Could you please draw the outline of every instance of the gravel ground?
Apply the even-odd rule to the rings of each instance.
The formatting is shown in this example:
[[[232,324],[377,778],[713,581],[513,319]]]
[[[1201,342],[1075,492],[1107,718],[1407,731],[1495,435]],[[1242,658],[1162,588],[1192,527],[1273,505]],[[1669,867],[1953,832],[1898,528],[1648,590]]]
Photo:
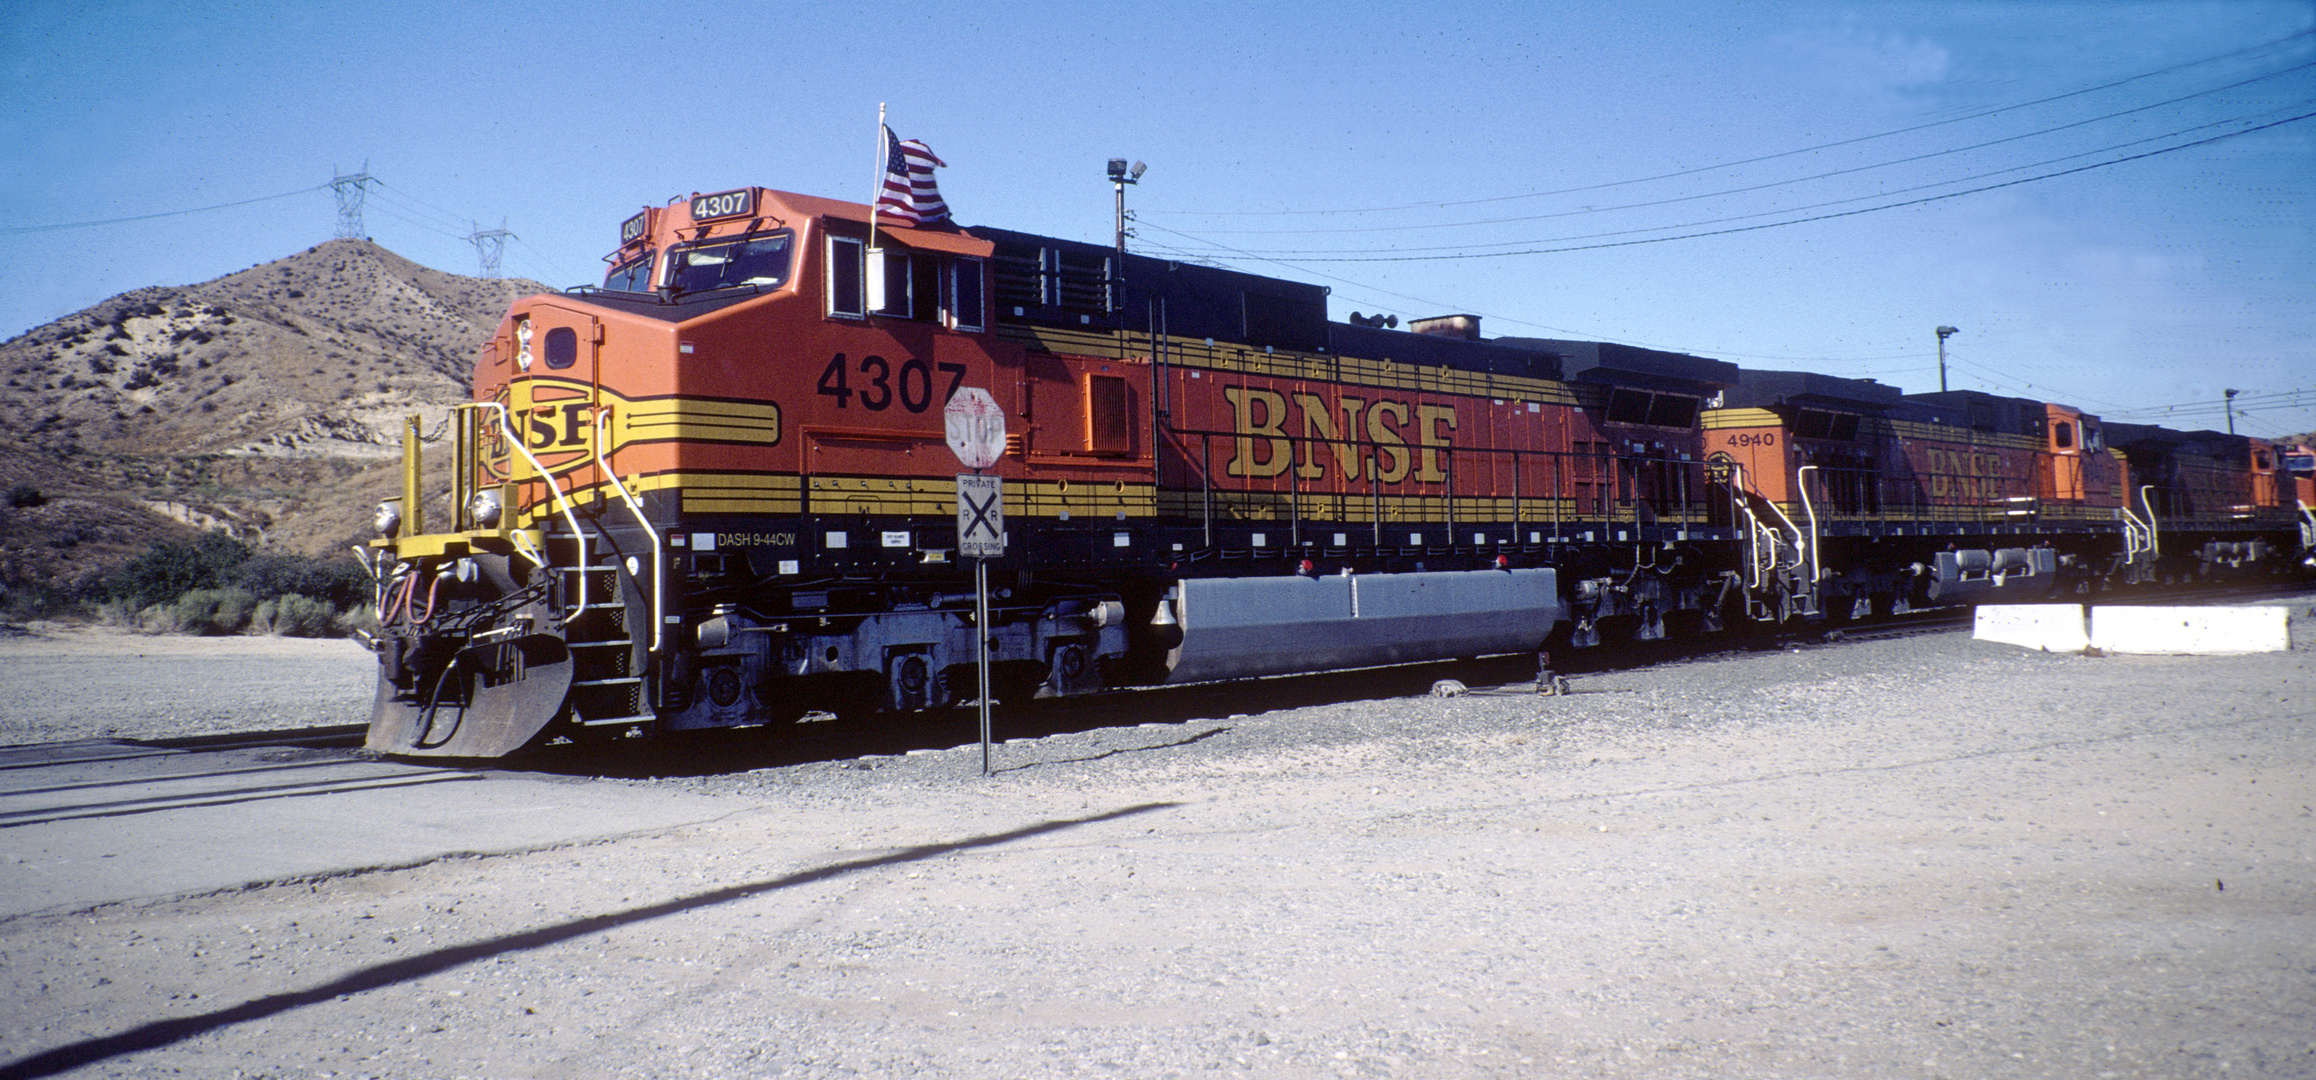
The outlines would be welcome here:
[[[678,1077],[1414,1076],[1429,1077],[2307,1077],[2316,1069],[2316,638],[2298,600],[2294,652],[2242,657],[2054,657],[1944,634],[1585,676],[1572,696],[1409,697],[1140,726],[1130,698],[1111,727],[1002,745],[986,780],[977,747],[618,783],[728,798],[726,818],[638,839],[0,922],[0,1057],[0,1076],[35,1075],[27,1056],[71,1046],[90,1063],[70,1076]],[[47,691],[12,664],[6,699]],[[229,699],[249,678],[209,681]]]
[[[371,707],[376,668],[370,653],[351,640],[249,636],[189,637],[138,634],[105,627],[40,622],[27,625],[0,624],[0,746],[101,737],[153,738],[366,723]]]

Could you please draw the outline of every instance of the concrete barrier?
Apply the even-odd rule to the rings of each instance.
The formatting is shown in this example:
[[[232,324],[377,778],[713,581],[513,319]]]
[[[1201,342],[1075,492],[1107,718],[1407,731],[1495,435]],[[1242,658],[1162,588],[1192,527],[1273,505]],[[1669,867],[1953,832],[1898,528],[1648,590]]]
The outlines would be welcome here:
[[[2078,604],[2037,604],[2033,605],[1986,605],[1975,609],[1973,638],[2052,652],[2079,652],[2091,643],[2086,631],[2084,608]]]
[[[2090,644],[2109,653],[2230,654],[2289,650],[2289,609],[2279,606],[2194,607],[2143,607],[2117,606],[2091,608]]]

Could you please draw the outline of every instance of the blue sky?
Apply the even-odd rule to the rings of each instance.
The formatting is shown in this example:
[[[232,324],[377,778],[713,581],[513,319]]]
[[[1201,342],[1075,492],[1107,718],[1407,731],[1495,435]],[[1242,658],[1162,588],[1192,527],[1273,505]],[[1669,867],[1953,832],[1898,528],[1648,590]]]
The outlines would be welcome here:
[[[194,283],[298,251],[333,235],[332,171],[371,173],[366,231],[385,247],[440,269],[475,273],[474,227],[512,230],[504,271],[561,286],[597,280],[620,221],[648,202],[750,184],[864,200],[876,176],[875,110],[946,159],[940,186],[961,221],[1098,241],[1112,229],[1107,157],[1145,159],[1133,246],[1332,286],[1336,313],[1481,314],[1485,332],[1632,342],[1768,368],[1805,368],[1936,390],[1935,326],[1949,324],[1950,385],[2059,400],[2116,418],[2223,428],[2222,390],[2240,389],[2238,430],[2269,435],[2316,429],[2316,126],[2316,6],[2304,2],[1552,3],[777,4],[61,3],[17,0],[0,30],[0,337],[139,286]]]

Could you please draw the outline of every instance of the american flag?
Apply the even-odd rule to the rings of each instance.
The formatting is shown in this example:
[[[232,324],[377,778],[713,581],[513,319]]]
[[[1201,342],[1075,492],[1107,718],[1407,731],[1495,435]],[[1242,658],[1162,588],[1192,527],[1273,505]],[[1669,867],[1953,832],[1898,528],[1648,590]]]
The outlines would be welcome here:
[[[886,171],[877,205],[879,211],[916,225],[939,222],[949,218],[949,210],[938,191],[932,169],[946,165],[920,140],[897,140],[888,127],[883,132],[887,153]]]

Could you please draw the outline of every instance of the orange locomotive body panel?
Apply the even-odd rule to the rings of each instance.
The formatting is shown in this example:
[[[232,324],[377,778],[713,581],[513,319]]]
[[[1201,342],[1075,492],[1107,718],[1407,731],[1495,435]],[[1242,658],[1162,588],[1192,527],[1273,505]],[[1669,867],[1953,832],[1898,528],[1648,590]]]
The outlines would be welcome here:
[[[1147,436],[1128,423],[1123,442],[1095,451],[1086,444],[1088,376],[993,334],[982,273],[992,245],[962,233],[878,223],[876,242],[890,261],[909,260],[895,283],[925,290],[902,315],[868,312],[869,224],[864,206],[761,189],[744,189],[750,213],[702,222],[691,213],[704,197],[639,214],[615,262],[657,262],[636,280],[672,303],[622,303],[609,294],[533,297],[516,304],[475,367],[475,399],[507,404],[523,442],[575,498],[593,498],[605,485],[594,457],[594,431],[602,424],[610,468],[638,491],[680,490],[685,510],[798,514],[872,504],[877,514],[923,503],[961,469],[945,445],[943,406],[961,386],[983,387],[1002,405],[1025,453],[1008,455],[989,471],[1009,480],[1151,482]],[[687,305],[679,260],[749,242],[786,243],[787,271],[742,299]],[[1102,375],[1121,384],[1128,411],[1148,397],[1147,366],[1105,360]],[[525,488],[522,515],[529,521],[556,512],[545,484]],[[923,481],[922,499],[898,502],[884,496]]]
[[[2099,418],[2064,405],[2051,404],[2046,407],[2045,442],[2038,465],[2037,497],[2047,501],[2078,504],[2086,507],[2113,508],[2124,505],[2126,482],[2119,458],[2107,452],[2100,434]]]

